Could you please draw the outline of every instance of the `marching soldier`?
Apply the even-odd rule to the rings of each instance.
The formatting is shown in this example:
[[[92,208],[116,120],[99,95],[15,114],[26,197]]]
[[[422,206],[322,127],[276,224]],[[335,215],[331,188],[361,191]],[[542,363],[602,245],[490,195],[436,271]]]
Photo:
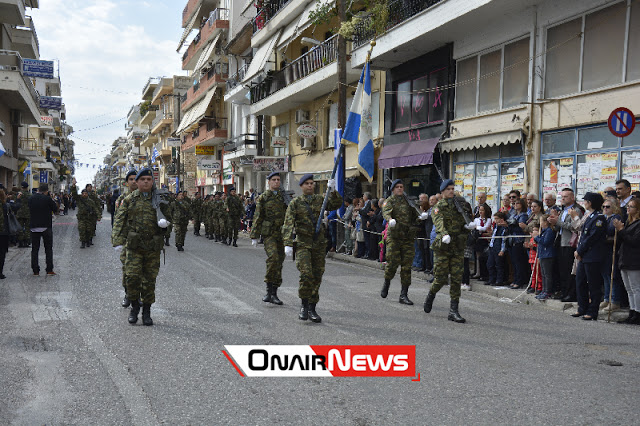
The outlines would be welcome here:
[[[293,256],[294,231],[297,249],[296,260],[296,265],[300,273],[299,289],[298,293],[301,300],[301,307],[299,315],[300,320],[310,319],[314,322],[321,323],[321,318],[316,311],[316,306],[319,300],[319,290],[325,266],[326,237],[324,228],[316,233],[316,222],[321,212],[324,198],[322,195],[314,194],[315,184],[312,174],[306,174],[300,179],[299,184],[302,188],[303,194],[295,198],[288,206],[282,231],[285,248],[285,255]],[[342,204],[342,198],[335,188],[335,180],[330,179],[327,184],[328,189],[331,190],[326,209],[330,211],[338,209]]]
[[[280,305],[284,303],[277,297],[277,291],[282,283],[282,265],[285,258],[282,232],[281,231],[284,224],[288,198],[284,191],[280,190],[281,179],[279,172],[273,172],[267,177],[269,189],[258,197],[250,236],[253,246],[257,248],[258,240],[261,235],[264,241],[264,248],[267,255],[265,280],[267,292],[262,301]]]
[[[171,216],[175,231],[175,240],[177,251],[184,251],[183,247],[189,219],[189,207],[187,202],[184,197],[184,193],[180,192],[177,196],[177,199],[171,204]]]
[[[100,213],[94,212],[97,208],[95,203],[90,198],[87,189],[83,189],[80,196],[78,195],[76,186],[75,183],[71,186],[71,192],[77,204],[78,208],[77,216],[79,236],[81,243],[81,248],[90,247],[92,244],[91,239],[93,234],[92,223],[94,219]]]
[[[417,231],[416,225],[418,225],[420,220],[426,220],[428,216],[427,212],[419,213],[415,205],[411,204],[404,193],[404,187],[401,179],[396,179],[391,186],[392,195],[385,200],[382,210],[383,217],[388,222],[387,247],[387,264],[385,270],[385,279],[381,294],[382,299],[387,297],[390,285],[399,265],[401,269],[401,291],[398,303],[409,305],[414,305],[408,297],[408,290],[411,283],[411,268],[415,252],[414,242]]]
[[[166,230],[167,231],[164,235],[164,245],[166,246],[170,246],[170,237],[173,230],[173,221],[170,221]],[[168,203],[168,211],[172,213],[172,207],[175,201],[175,196],[169,194],[167,199]]]
[[[229,195],[226,201],[226,209],[229,218],[227,226],[229,240],[228,244],[232,243],[234,247],[237,247],[238,230],[239,224],[243,211],[243,205],[241,199],[237,196],[235,187],[231,187],[229,190]]]
[[[134,192],[137,188],[137,184],[135,179],[137,172],[134,168],[127,173],[125,179],[125,183],[127,186],[127,190],[122,193],[117,199],[115,203],[115,214],[117,211],[125,197]],[[130,302],[127,296],[127,290],[125,268],[126,252],[126,248],[123,248],[120,255],[120,259],[122,264],[123,279],[122,280],[123,288],[124,286],[125,295],[121,304],[122,307],[126,308],[130,306]]]
[[[459,313],[459,299],[461,295],[461,287],[464,259],[464,252],[469,232],[476,227],[471,220],[472,214],[471,208],[464,198],[455,195],[454,182],[449,179],[442,182],[440,190],[443,197],[435,206],[432,213],[433,222],[436,229],[436,238],[432,242],[431,247],[435,254],[434,271],[434,281],[424,303],[424,311],[430,313],[436,294],[448,281],[450,274],[451,278],[450,287],[450,310],[448,316],[448,320],[460,323],[467,321]]]
[[[211,208],[212,204],[212,198],[210,194],[205,197],[202,207],[201,214],[202,212],[201,218],[205,228],[205,237],[208,239],[213,239],[212,235],[213,233],[212,221],[211,218],[212,212]]]
[[[101,220],[102,216],[103,206],[101,201],[94,190],[91,184],[87,184],[85,188],[89,196],[89,198],[94,205],[93,213],[90,217],[90,222],[91,236],[89,240],[89,246],[94,245],[92,240],[96,233],[97,222]]]
[[[29,186],[27,182],[22,182],[21,184],[22,190],[17,195],[19,202],[19,207],[16,213],[16,217],[21,225],[22,229],[18,235],[18,239],[19,247],[28,247],[31,243],[30,220],[30,216],[29,201],[31,194],[29,190]]]
[[[194,198],[191,203],[191,215],[193,219],[194,227],[194,236],[200,236],[200,230],[202,219],[203,201],[199,192],[197,192]]]
[[[226,205],[227,198],[227,194],[221,191],[221,196],[220,200],[222,205],[218,207],[219,211],[220,242],[226,245],[230,245],[232,243],[227,241],[229,216]]]
[[[161,209],[163,204],[167,207],[168,201],[163,199],[155,188],[151,169],[144,168],[137,173],[136,180],[138,189],[124,199],[117,212],[112,233],[112,243],[116,251],[120,251],[126,245],[125,271],[127,278],[127,297],[131,302],[131,310],[127,321],[131,324],[137,323],[140,307],[139,300],[142,300],[142,317],[143,325],[148,326],[154,325],[150,313],[150,309],[155,300],[155,287],[160,265],[160,254],[163,249],[163,243],[168,224]]]

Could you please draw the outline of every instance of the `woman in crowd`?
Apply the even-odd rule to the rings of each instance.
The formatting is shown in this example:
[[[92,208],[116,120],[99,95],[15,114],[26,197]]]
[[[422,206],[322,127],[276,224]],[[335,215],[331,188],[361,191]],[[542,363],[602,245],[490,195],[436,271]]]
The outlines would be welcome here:
[[[511,238],[509,251],[510,257],[514,271],[514,281],[509,287],[513,289],[518,289],[526,287],[530,276],[527,254],[524,247],[524,237],[522,238]],[[518,198],[515,203],[515,213],[510,224],[509,229],[511,235],[525,235],[524,228],[528,219],[526,199]]]
[[[618,232],[618,237],[621,242],[620,253],[620,257],[618,263],[624,284],[628,294],[630,308],[629,317],[618,322],[630,324],[640,324],[640,219],[640,199],[636,198],[632,198],[626,205],[628,218],[626,223],[623,223],[619,220],[613,220],[614,225]]]
[[[382,214],[378,199],[373,199],[371,203],[371,214],[367,220],[367,226],[368,234],[364,237],[369,239],[369,252],[368,259],[377,261],[379,257],[379,242],[381,237],[378,233],[378,221],[380,225],[380,233],[382,230]]]
[[[537,249],[538,267],[541,272],[542,278],[542,292],[535,297],[540,300],[546,300],[552,296],[553,281],[554,259],[556,255],[555,248],[555,244],[556,234],[546,219],[550,216],[545,214],[540,217],[540,228],[539,233],[534,231],[534,239],[537,244]]]
[[[499,210],[499,212],[503,212],[508,213],[511,209],[511,201],[509,195],[510,194],[505,194],[502,199],[502,205]]]
[[[344,236],[345,254],[352,255],[353,251],[353,240],[351,236],[351,232],[353,228],[352,222],[354,209],[353,204],[353,200],[350,198],[344,198],[345,212],[342,220],[344,223],[340,225],[344,227]]]
[[[600,309],[615,311],[620,308],[620,301],[622,285],[622,280],[619,268],[613,260],[613,252],[615,233],[614,220],[622,221],[621,211],[616,197],[607,197],[602,206],[602,210],[607,222],[607,236],[603,251],[602,267],[601,272],[604,283],[604,300],[600,305]],[[613,266],[613,288],[611,288],[612,283],[611,279],[612,271]],[[609,299],[611,294],[611,302]]]
[[[363,219],[361,212],[364,207],[364,200],[359,199],[359,202],[357,208],[354,208],[354,218],[356,230],[356,258],[363,258],[365,255],[365,240],[366,236],[364,231],[364,227],[366,224],[366,220]]]
[[[530,234],[534,228],[540,228],[540,219],[543,214],[543,203],[538,200],[533,200],[531,204],[531,213],[528,218],[523,228],[522,224],[521,227],[525,233]]]
[[[0,201],[2,217],[0,219],[0,279],[4,279],[6,278],[3,272],[4,265],[7,251],[8,251],[9,237],[8,212],[9,207],[7,203],[6,195],[4,190],[0,188]]]
[[[495,224],[492,234],[492,238],[489,242],[488,259],[487,264],[489,276],[488,282],[484,285],[500,286],[504,284],[505,278],[506,239],[501,237],[508,235],[508,225],[506,221],[507,216],[505,212],[498,212],[492,217]]]

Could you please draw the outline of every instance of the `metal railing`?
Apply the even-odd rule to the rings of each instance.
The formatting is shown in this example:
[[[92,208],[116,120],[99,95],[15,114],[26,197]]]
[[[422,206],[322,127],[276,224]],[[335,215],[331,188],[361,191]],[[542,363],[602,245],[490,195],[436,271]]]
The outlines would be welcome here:
[[[226,130],[228,129],[227,124],[228,120],[229,119],[225,118],[205,117],[204,119],[206,122],[206,131],[209,132],[216,130]]]
[[[263,7],[257,12],[256,17],[253,18],[252,22],[253,30],[253,34],[257,33],[261,29],[283,8],[292,0],[271,0]]]
[[[217,75],[228,75],[229,69],[229,64],[227,63],[222,62],[218,62],[211,66],[211,67],[207,72],[207,78],[208,80],[214,78],[216,74]]]
[[[224,144],[224,148],[225,152],[231,152],[235,151],[240,148],[245,147],[251,149],[257,149],[258,134],[242,134],[231,139]]]
[[[330,38],[321,44],[313,47],[306,53],[287,65],[282,69],[270,75],[262,82],[251,88],[251,102],[255,103],[263,99],[293,83],[330,64],[337,60],[337,34]]]
[[[228,9],[224,8],[217,8],[210,12],[210,13],[206,23],[209,27],[212,26],[215,21],[220,20],[229,20],[229,18],[230,14]]]
[[[156,117],[152,122],[151,129],[154,129],[162,120],[169,119],[173,119],[173,114],[170,112],[164,112],[158,111]]]
[[[25,15],[25,25],[12,25],[12,28],[21,30],[30,31],[34,34],[33,35],[37,49],[38,49],[39,52],[39,40],[34,26],[32,17],[28,15]]]
[[[243,81],[247,71],[250,64],[251,63],[245,63],[240,69],[227,80],[227,90],[230,90],[234,88]]]
[[[436,4],[443,0],[396,0],[390,2],[388,5],[389,14],[387,23],[384,26],[384,31],[387,31],[411,17]],[[373,21],[374,17],[371,15],[366,16],[355,26],[353,34],[353,48],[360,47],[372,39],[376,32],[376,25]]]

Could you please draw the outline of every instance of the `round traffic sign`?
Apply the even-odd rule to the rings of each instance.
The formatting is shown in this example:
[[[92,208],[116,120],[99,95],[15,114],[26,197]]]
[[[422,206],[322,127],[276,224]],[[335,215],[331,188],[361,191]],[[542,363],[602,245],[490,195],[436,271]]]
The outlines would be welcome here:
[[[635,116],[628,108],[621,107],[614,110],[609,117],[608,122],[608,126],[611,132],[614,136],[621,137],[625,137],[630,135],[633,131],[635,127],[636,123]]]

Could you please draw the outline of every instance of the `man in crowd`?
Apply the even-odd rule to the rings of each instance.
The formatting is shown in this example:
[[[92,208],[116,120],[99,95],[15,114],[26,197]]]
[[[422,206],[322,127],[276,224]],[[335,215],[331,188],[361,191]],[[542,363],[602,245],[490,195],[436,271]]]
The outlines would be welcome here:
[[[40,269],[38,259],[41,237],[44,244],[46,259],[46,271],[47,275],[55,275],[53,261],[53,244],[52,221],[52,215],[57,213],[58,207],[54,200],[49,196],[48,183],[41,183],[38,189],[38,192],[28,199],[28,203],[30,222],[29,226],[30,230],[32,250],[31,255],[31,266],[34,275],[39,275]]]
[[[545,214],[550,214],[550,210],[555,206],[556,206],[556,194],[552,192],[550,192],[544,194],[543,200],[545,207]]]
[[[22,182],[21,184],[22,190],[17,195],[19,206],[16,213],[16,217],[21,225],[22,229],[17,235],[18,241],[18,247],[27,247],[31,244],[30,225],[30,216],[29,201],[32,195],[29,190],[29,186],[27,182]]]
[[[629,181],[625,179],[621,179],[616,182],[616,187],[615,189],[617,197],[620,203],[620,207],[622,211],[622,216],[623,222],[626,222],[627,218],[626,206],[632,197],[631,192],[631,186]]]
[[[227,232],[228,240],[228,244],[237,247],[238,229],[243,212],[243,205],[241,200],[236,191],[235,187],[229,187],[229,195],[226,200],[225,209],[228,215]]]
[[[314,193],[315,185],[312,174],[306,174],[299,181],[303,194],[295,198],[288,206],[282,231],[285,248],[285,255],[293,256],[294,232],[297,250],[296,259],[296,265],[300,273],[299,289],[298,293],[301,300],[301,307],[299,315],[300,321],[310,319],[314,322],[321,323],[321,318],[316,311],[316,305],[319,300],[319,291],[325,266],[326,239],[324,225],[316,234],[316,224],[321,212],[324,196]],[[326,208],[328,212],[341,207],[343,202],[341,195],[335,190],[336,184],[335,179],[329,179],[326,186],[330,192]]]
[[[481,205],[482,206],[488,207],[487,203],[486,205],[487,196],[485,192],[479,192],[477,196],[477,204],[474,208],[473,213],[473,217],[476,218],[480,217],[479,209]]]
[[[526,197],[527,207],[527,214],[530,216],[532,212],[532,204],[535,199],[536,199],[534,194],[532,193],[527,193]]]
[[[282,265],[285,258],[282,230],[284,223],[288,199],[285,194],[280,188],[281,182],[280,173],[273,172],[267,176],[268,184],[268,189],[257,198],[253,224],[250,235],[253,247],[257,247],[259,238],[262,236],[267,257],[266,262],[266,272],[264,280],[266,287],[266,295],[262,298],[263,302],[272,303],[278,305],[284,304],[278,297],[277,292],[282,283]]]
[[[363,199],[364,205],[360,212],[360,216],[362,220],[363,227],[365,227],[368,220],[371,215],[372,208],[371,197],[371,193],[366,191],[363,195]],[[370,241],[369,235],[366,231],[364,241],[365,250],[364,257],[367,258],[369,257]]]

